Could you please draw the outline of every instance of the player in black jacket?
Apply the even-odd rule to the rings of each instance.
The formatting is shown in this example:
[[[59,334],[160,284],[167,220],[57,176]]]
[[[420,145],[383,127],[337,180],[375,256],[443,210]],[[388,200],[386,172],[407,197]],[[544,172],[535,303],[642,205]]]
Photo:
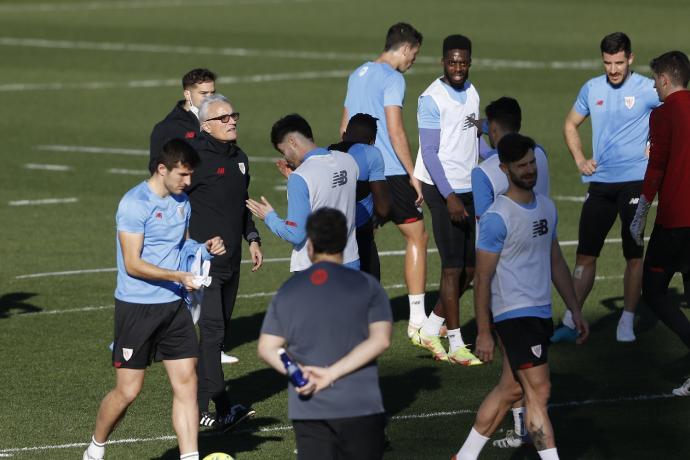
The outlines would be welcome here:
[[[246,209],[245,201],[248,197],[249,167],[247,155],[236,145],[238,115],[223,95],[211,95],[202,102],[199,115],[201,130],[199,136],[190,142],[201,158],[201,163],[196,167],[188,190],[192,211],[189,230],[191,238],[201,238],[209,232],[220,236],[225,241],[227,253],[213,258],[210,271],[213,283],[205,289],[199,322],[200,334],[200,352],[198,366],[198,397],[201,414],[200,421],[203,426],[216,427],[227,430],[255,412],[240,405],[231,406],[225,387],[224,377],[220,358],[228,334],[229,324],[238,290],[242,249],[241,244],[243,237],[249,244],[249,250],[253,263],[252,271],[256,271],[262,264],[263,257],[261,252],[259,235],[253,222],[251,213]],[[209,412],[209,401],[214,400],[217,416]]]
[[[204,98],[215,93],[215,85],[216,75],[208,69],[199,68],[191,70],[183,76],[182,83],[184,99],[179,101],[165,119],[155,125],[150,136],[150,160],[156,158],[164,144],[171,139],[178,138],[190,140],[198,136],[200,130],[200,126],[198,118],[199,108]]]

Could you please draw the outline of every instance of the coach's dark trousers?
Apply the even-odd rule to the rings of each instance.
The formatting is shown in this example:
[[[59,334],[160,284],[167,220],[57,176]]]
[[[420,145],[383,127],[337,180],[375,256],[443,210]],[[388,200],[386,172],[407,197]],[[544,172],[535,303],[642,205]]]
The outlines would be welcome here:
[[[203,411],[208,410],[210,399],[216,403],[216,412],[223,413],[229,409],[230,404],[225,389],[224,375],[220,359],[220,354],[223,349],[227,330],[236,299],[240,277],[239,272],[223,273],[212,273],[212,283],[204,291],[199,322],[200,335],[198,369],[198,394],[199,408]]]

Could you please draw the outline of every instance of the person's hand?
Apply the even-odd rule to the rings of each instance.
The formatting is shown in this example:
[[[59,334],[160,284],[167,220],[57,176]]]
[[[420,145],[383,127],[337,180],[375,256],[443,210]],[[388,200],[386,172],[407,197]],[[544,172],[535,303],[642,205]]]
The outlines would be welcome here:
[[[194,274],[187,272],[178,272],[178,282],[188,291],[193,291],[199,288],[199,285],[196,284],[195,279],[196,278]]]
[[[410,183],[411,185],[414,189],[417,195],[415,202],[415,206],[420,207],[422,204],[424,200],[422,193],[422,188],[421,183],[416,177],[412,176],[410,176]]]
[[[292,167],[289,165],[285,159],[278,159],[275,164],[280,174],[287,178],[293,171]]]
[[[491,332],[484,332],[482,333],[478,333],[476,341],[475,351],[475,355],[483,362],[491,362],[493,358],[495,344],[494,339]]]
[[[581,344],[585,342],[589,335],[589,326],[586,320],[581,316],[581,312],[579,311],[571,311],[573,321],[575,325],[578,332],[578,336],[576,340],[576,344]]]
[[[597,166],[597,162],[593,159],[586,159],[577,163],[577,166],[581,173],[587,176],[592,175],[596,170]]]
[[[460,197],[454,193],[451,192],[446,199],[446,203],[448,211],[451,221],[458,223],[462,222],[469,216]]]
[[[304,377],[310,382],[303,387],[296,390],[303,395],[311,394],[315,394],[333,385],[335,379],[330,368],[326,367],[308,366],[304,366],[302,369]]]
[[[641,193],[635,215],[630,225],[629,229],[634,240],[640,246],[644,246],[644,240],[643,236],[646,224],[647,215],[651,206],[651,203],[647,201],[646,197]]]
[[[485,119],[481,118],[475,119],[472,115],[468,115],[465,120],[463,127],[467,129],[473,127],[477,129],[481,134],[483,127],[483,126]]]
[[[252,214],[262,220],[265,220],[267,214],[268,214],[274,210],[273,208],[263,195],[260,202],[250,199],[246,200],[246,205]]]
[[[218,236],[217,236],[210,239],[205,242],[205,246],[209,253],[213,255],[222,255],[226,253],[226,251],[223,240]]]
[[[252,260],[253,265],[251,271],[255,272],[262,266],[263,260],[263,255],[258,242],[252,242],[249,246],[249,250]]]

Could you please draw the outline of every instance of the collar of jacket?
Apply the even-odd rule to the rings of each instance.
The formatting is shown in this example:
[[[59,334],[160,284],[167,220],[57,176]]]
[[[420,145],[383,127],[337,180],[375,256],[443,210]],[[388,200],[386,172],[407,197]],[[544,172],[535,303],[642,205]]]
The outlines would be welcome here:
[[[221,154],[225,154],[231,156],[235,155],[238,149],[235,141],[226,143],[218,141],[205,131],[201,131],[199,138],[203,139],[203,140],[206,145],[207,150],[212,151],[210,152]]]

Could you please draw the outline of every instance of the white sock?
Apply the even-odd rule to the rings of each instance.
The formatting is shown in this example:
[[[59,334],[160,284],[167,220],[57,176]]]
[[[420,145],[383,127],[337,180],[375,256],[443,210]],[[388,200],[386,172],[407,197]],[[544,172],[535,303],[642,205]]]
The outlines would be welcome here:
[[[465,344],[462,337],[459,327],[458,329],[448,330],[447,332],[447,336],[449,340],[449,354],[464,346]]]
[[[559,460],[559,458],[556,447],[552,448],[543,450],[537,452],[542,460]]]
[[[568,310],[567,310],[564,315],[563,320],[563,324],[571,329],[576,329],[576,326],[572,318],[572,313]]]
[[[517,435],[522,436],[526,436],[526,429],[524,421],[525,411],[525,407],[519,407],[517,408],[512,408],[511,410],[513,415],[514,421],[514,430]]]
[[[199,455],[198,451],[196,452],[192,452],[185,454],[181,454],[180,456],[180,460],[199,460]]]
[[[425,335],[430,336],[439,336],[441,328],[445,320],[444,318],[437,315],[432,311],[429,316],[425,321],[422,327],[422,331]]]
[[[98,443],[92,435],[92,439],[87,449],[88,456],[96,459],[100,459],[104,458],[105,447],[105,443]]]
[[[632,327],[635,313],[624,310],[622,313],[621,318],[620,316],[619,324]]]
[[[409,321],[414,324],[421,325],[425,322],[426,318],[425,305],[424,301],[425,295],[423,292],[422,294],[408,295],[410,310],[410,314]]]
[[[476,460],[484,446],[489,439],[490,438],[482,436],[473,426],[465,442],[456,455],[456,460]]]

